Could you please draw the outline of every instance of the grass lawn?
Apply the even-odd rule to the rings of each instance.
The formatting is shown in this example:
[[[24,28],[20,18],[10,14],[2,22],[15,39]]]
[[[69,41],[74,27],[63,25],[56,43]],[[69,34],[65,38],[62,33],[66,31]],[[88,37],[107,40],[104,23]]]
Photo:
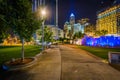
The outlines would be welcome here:
[[[0,46],[0,65],[6,61],[11,60],[13,58],[20,58],[21,56],[21,46]],[[40,46],[34,45],[29,45],[28,47],[28,45],[24,47],[25,49],[25,57],[32,57],[39,53],[40,53]]]
[[[83,46],[79,46],[80,48],[89,52],[95,55],[104,59],[108,59],[108,52],[111,52],[109,51],[114,52],[120,52],[120,48],[103,48],[93,47]]]

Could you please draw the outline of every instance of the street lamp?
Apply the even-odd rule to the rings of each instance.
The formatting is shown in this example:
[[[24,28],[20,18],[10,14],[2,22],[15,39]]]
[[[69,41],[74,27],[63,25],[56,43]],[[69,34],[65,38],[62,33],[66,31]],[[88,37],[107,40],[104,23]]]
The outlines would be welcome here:
[[[46,11],[45,8],[41,11],[42,17],[43,19],[46,15]]]
[[[46,13],[45,9],[43,9],[41,10],[42,22],[42,52],[44,49],[44,25]]]
[[[56,0],[56,23],[57,33],[56,37],[58,40],[58,0]]]

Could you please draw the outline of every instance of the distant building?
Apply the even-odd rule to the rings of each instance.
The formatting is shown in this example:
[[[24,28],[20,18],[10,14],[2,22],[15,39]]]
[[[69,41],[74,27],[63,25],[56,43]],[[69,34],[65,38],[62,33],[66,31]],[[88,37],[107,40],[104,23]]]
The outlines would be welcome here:
[[[77,23],[75,24],[74,25],[74,33],[81,31],[83,34],[84,32],[84,25],[79,24],[81,23]]]
[[[102,10],[97,13],[97,22],[96,27],[98,31],[105,30],[109,31],[108,32],[108,34],[120,34],[120,4],[119,4],[112,6],[108,8]]]
[[[79,23],[75,23],[75,15],[72,13],[71,13],[69,22],[67,21],[65,22],[64,27],[64,36],[65,38],[69,38],[70,33],[72,38],[73,36],[76,32],[82,31],[80,32],[84,33],[84,25],[82,25]]]
[[[71,12],[70,19],[70,23],[71,25],[75,24],[75,15],[72,13]]]
[[[56,27],[55,25],[46,25],[47,28],[52,32],[53,32],[52,38],[53,37],[53,39],[57,40],[58,39],[56,35],[58,34],[58,37],[62,37],[63,38],[63,35],[65,35],[63,34],[63,30],[59,28]],[[37,39],[36,40],[40,40],[42,36],[42,35],[39,35],[37,34]],[[36,32],[36,33],[38,33]]]
[[[62,29],[58,28],[58,33],[59,39],[60,37],[63,38],[64,37],[64,33]]]
[[[48,26],[53,33],[53,39],[57,39],[57,36],[56,36],[58,33],[58,37],[63,37],[64,33],[63,35],[63,30],[59,28],[58,28],[54,25],[47,25],[47,28]]]

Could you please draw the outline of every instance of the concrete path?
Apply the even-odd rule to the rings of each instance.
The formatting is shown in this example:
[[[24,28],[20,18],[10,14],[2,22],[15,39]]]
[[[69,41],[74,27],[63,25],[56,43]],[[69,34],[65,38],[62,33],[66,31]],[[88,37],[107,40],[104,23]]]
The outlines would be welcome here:
[[[62,66],[62,70],[61,74],[62,72],[61,80],[120,80],[120,72],[114,69],[107,64],[102,62],[102,60],[98,58],[96,58],[87,54],[87,52],[78,48],[77,48],[74,46],[68,45],[64,45],[66,46],[61,45],[60,48],[61,54]]]
[[[30,68],[25,70],[19,71],[10,72],[6,79],[4,80],[120,80],[120,72],[111,67],[107,64],[102,62],[102,60],[89,55],[88,55],[86,51],[80,49],[75,47],[76,46],[64,45],[60,45],[60,46],[56,48],[52,48],[45,51],[47,52],[43,54],[38,57],[38,61],[36,65]]]
[[[61,68],[61,59],[60,52],[59,48],[52,48],[54,49],[50,49],[46,50],[44,54],[40,55],[40,58],[39,56],[37,64],[29,69],[21,71],[15,71],[10,73],[9,76],[8,80],[60,80]]]

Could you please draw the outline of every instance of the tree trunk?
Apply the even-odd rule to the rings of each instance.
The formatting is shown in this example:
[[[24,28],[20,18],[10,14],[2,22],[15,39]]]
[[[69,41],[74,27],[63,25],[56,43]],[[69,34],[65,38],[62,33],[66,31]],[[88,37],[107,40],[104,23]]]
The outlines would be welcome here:
[[[24,61],[24,38],[22,38],[22,51],[21,55],[22,53],[21,60]]]

